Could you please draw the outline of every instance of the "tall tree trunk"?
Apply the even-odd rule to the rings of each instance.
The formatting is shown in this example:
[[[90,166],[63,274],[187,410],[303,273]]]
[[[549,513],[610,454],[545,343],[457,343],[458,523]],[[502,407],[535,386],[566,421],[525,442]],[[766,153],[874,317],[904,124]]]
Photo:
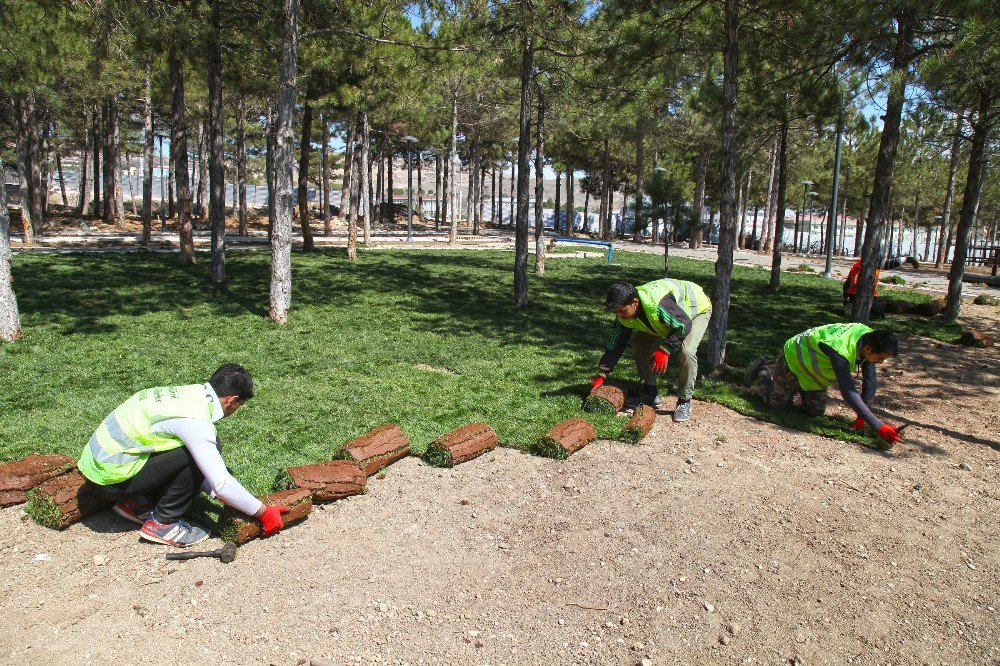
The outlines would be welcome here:
[[[18,142],[17,140],[21,199],[21,216],[24,244],[29,246],[34,244],[34,236],[37,225],[34,199],[35,195],[32,186],[32,151],[31,144],[36,138],[31,124],[30,97],[16,99]]]
[[[435,211],[434,215],[435,229],[437,232],[440,228],[440,223],[442,216],[442,172],[442,159],[440,155],[435,155]]]
[[[180,253],[180,264],[185,265],[194,265],[195,256],[191,215],[191,196],[188,178],[187,137],[184,96],[184,64],[177,45],[169,57],[170,76],[172,91],[172,127],[171,150],[177,194],[177,204]]]
[[[416,163],[417,171],[418,210],[422,218],[424,214],[424,197],[423,199],[424,192],[422,186],[422,165],[423,161],[422,156],[418,151]]]
[[[388,216],[388,223],[395,224],[394,181],[394,173],[393,162],[394,154],[391,147],[386,159],[386,196]]]
[[[696,165],[696,178],[693,210],[689,240],[689,248],[700,248],[702,244],[703,230],[702,214],[705,205],[707,172],[709,157],[709,150],[707,142],[701,142],[699,149],[698,159]]]
[[[313,113],[311,104],[307,101],[303,104],[302,121],[302,129],[299,152],[297,201],[303,240],[303,251],[308,252],[315,250],[311,230],[308,202],[308,183],[311,145],[312,117]]]
[[[566,210],[566,234],[571,237],[573,232],[575,213],[575,185],[574,170],[572,164],[567,164],[566,173],[566,200],[565,204]]]
[[[361,208],[362,240],[363,245],[368,246],[371,240],[371,214],[372,210],[369,185],[371,172],[371,165],[369,157],[370,134],[369,121],[367,110],[362,110],[360,114],[360,145],[359,164],[360,168],[359,195],[362,200]]]
[[[0,341],[13,342],[22,336],[17,302],[13,287],[13,282],[11,270],[10,219],[7,201],[6,187],[0,187]],[[5,173],[2,158],[0,158],[0,175]]]
[[[456,190],[457,174],[462,166],[458,163],[457,148],[458,112],[458,89],[454,88],[452,92],[452,104],[451,127],[449,158],[449,168],[452,172],[449,181],[448,201],[450,210],[449,242],[454,243],[457,239],[458,206],[456,204]],[[528,140],[530,141],[530,134]]]
[[[557,235],[560,230],[561,204],[562,174],[561,170],[555,169],[556,183],[556,187],[554,207],[553,230]]]
[[[91,213],[94,218],[99,218],[102,214],[101,185],[102,162],[100,137],[101,135],[101,129],[98,105],[92,106],[91,141],[93,148],[93,199],[91,209]]]
[[[779,132],[779,138],[777,150],[777,176],[775,200],[776,213],[773,222],[773,250],[769,289],[773,293],[777,293],[780,287],[780,276],[782,256],[785,215],[786,186],[787,176],[787,145],[788,129],[787,106],[784,110],[785,115],[782,120]]]
[[[962,138],[962,130],[964,122],[964,117],[960,112],[956,118],[956,124],[951,149],[946,193],[939,234],[937,256],[935,260],[935,267],[940,269],[947,260],[947,256],[951,241],[951,234],[947,233],[948,237],[946,245],[946,232],[951,229],[951,222],[954,194],[954,186],[959,163],[959,156],[961,152]]]
[[[752,231],[750,239],[750,249],[754,250],[758,250],[760,241],[758,234],[758,223],[759,205],[755,203],[754,208],[754,212],[752,226]]]
[[[636,161],[637,167],[636,171],[635,192],[633,235],[634,242],[639,242],[641,231],[640,225],[642,217],[643,203],[643,161],[644,133],[643,135],[644,124],[643,119],[639,118],[636,123]]]
[[[296,99],[296,80],[298,49],[299,0],[283,0],[283,14],[284,20],[276,115],[275,177],[277,193],[272,237],[271,241],[272,257],[270,296],[270,318],[279,324],[286,324],[292,296],[291,249],[292,217],[293,206],[294,138],[293,128]]]
[[[720,207],[720,236],[718,246],[718,258],[715,265],[716,280],[713,301],[713,310],[708,329],[707,361],[712,368],[720,367],[725,361],[733,257],[736,240],[738,208],[737,193],[738,146],[737,107],[739,67],[738,62],[739,0],[725,0],[724,20],[725,28],[723,98],[722,146],[723,158],[721,178],[722,188]]]
[[[209,163],[209,219],[211,230],[211,280],[215,283],[224,282],[226,278],[225,267],[225,221],[226,205],[225,182],[224,127],[222,68],[222,59],[220,38],[221,28],[221,0],[212,0],[208,45],[208,63],[209,116],[208,127]]]
[[[485,208],[485,192],[486,176],[487,170],[482,165],[482,156],[480,155],[479,160],[480,168],[480,172],[478,190],[478,207],[476,221],[476,225],[473,230],[473,235],[479,235],[484,222]]]
[[[327,113],[321,113],[321,134],[322,138],[321,161],[321,183],[322,213],[324,225],[324,235],[328,236],[332,235],[332,223],[330,203],[330,168],[329,159],[330,125],[329,119]]]
[[[543,210],[544,188],[543,178],[544,152],[544,100],[539,93],[537,124],[535,130],[536,137],[535,148],[536,152],[535,159],[535,204],[534,208],[535,226],[535,271],[537,275],[543,276],[545,272],[545,251]]]
[[[360,189],[360,145],[362,132],[358,118],[357,127],[354,133],[354,145],[351,150],[353,161],[351,172],[351,179],[349,185],[347,258],[353,262],[357,257],[357,230],[359,218],[359,211],[361,194]]]
[[[605,135],[604,142],[604,159],[602,177],[601,210],[601,218],[600,223],[602,240],[610,240],[612,231],[610,222],[611,218],[611,197],[612,189],[610,183],[610,158],[609,139]]]
[[[514,302],[516,308],[528,305],[527,261],[528,203],[529,196],[528,185],[529,166],[528,159],[531,142],[531,90],[534,42],[532,34],[526,34],[522,39],[522,62],[520,74],[520,98],[519,129],[517,163],[518,167],[517,182],[517,210],[515,232]]]
[[[980,97],[976,120],[970,121],[972,137],[968,171],[955,241],[955,251],[949,274],[949,280],[946,309],[943,314],[946,321],[953,322],[957,319],[960,311],[963,278],[968,250],[970,232],[975,224],[985,175],[987,162],[986,149],[993,121],[989,114],[994,100],[993,91],[980,88]]]
[[[900,133],[900,127],[909,67],[912,57],[913,25],[913,10],[906,7],[899,9],[897,16],[897,35],[890,78],[890,86],[873,183],[871,204],[862,252],[857,292],[852,313],[852,321],[867,322],[874,297],[877,271],[882,259],[880,247],[884,237],[886,218],[890,213],[890,197],[894,166]]]
[[[90,184],[89,179],[91,175],[89,162],[90,158],[90,133],[85,131],[85,140],[83,150],[81,154],[78,188],[78,201],[76,206],[75,213],[80,216],[88,215],[89,205],[88,193]]]
[[[207,216],[208,182],[209,178],[208,173],[208,160],[205,158],[208,153],[209,133],[206,128],[204,120],[199,120],[197,164],[197,212],[196,217],[200,220],[205,220]]]
[[[237,97],[236,106],[236,157],[238,204],[237,203],[238,232],[239,236],[246,236],[248,232],[247,180],[246,126],[246,112],[244,96],[241,92]]]
[[[345,145],[345,163],[341,190],[340,213],[341,220],[346,220],[349,216],[352,172],[354,160],[353,154],[355,141],[355,126],[352,121],[348,126]]]
[[[139,213],[135,193],[135,189],[131,175],[131,158],[130,153],[126,150],[124,153],[124,169],[122,170],[128,183],[128,187],[133,216],[137,216]]]
[[[589,214],[590,192],[589,187],[585,193],[585,202],[583,214],[583,221],[582,230],[584,234],[588,233],[589,227]]]
[[[746,183],[743,191],[741,211],[739,218],[739,228],[738,247],[745,250],[747,246],[746,227],[746,219],[749,207],[750,189],[752,185],[752,178],[753,172],[751,168],[747,173]]]
[[[60,184],[61,197],[63,209],[68,212],[69,207],[65,179],[61,157],[61,150],[57,149],[54,153],[58,179]]]
[[[268,192],[268,238],[273,242],[273,235],[274,221],[276,217],[277,201],[277,190],[275,157],[277,145],[277,119],[274,105],[269,104],[267,112],[267,122],[266,143],[265,162],[266,180]]]
[[[145,88],[143,112],[144,136],[142,206],[142,246],[147,247],[150,240],[152,225],[152,201],[154,144],[155,138],[154,131],[151,83],[151,67],[147,63],[145,74]]]
[[[778,158],[780,139],[777,139],[772,150],[771,166],[769,180],[768,191],[765,203],[764,219],[762,229],[763,240],[759,249],[766,253],[772,252],[774,211],[776,211],[777,197]]]

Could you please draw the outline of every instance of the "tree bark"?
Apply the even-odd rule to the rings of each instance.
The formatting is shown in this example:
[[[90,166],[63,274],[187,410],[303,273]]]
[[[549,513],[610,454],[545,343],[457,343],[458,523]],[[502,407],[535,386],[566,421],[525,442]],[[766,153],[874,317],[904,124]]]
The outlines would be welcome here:
[[[300,5],[299,0],[283,0],[283,28],[282,47],[276,115],[275,177],[277,194],[275,206],[275,215],[271,240],[272,256],[270,295],[270,319],[280,324],[286,324],[292,296],[291,246],[293,200],[294,142],[293,124],[296,100],[296,81],[298,50],[298,26]]]
[[[238,232],[239,236],[246,236],[248,232],[247,178],[246,129],[246,112],[244,96],[239,93],[236,104],[236,156],[238,204],[237,202]]]
[[[354,158],[353,154],[355,139],[355,126],[353,122],[348,125],[345,146],[345,163],[341,190],[340,213],[341,220],[346,220],[350,213],[351,180],[353,175],[353,166]]]
[[[455,184],[457,180],[456,173],[461,168],[457,161],[458,100],[458,91],[456,87],[452,92],[451,130],[449,154],[449,169],[451,173],[448,183],[448,202],[450,213],[449,242],[454,243],[457,239],[458,208],[455,196],[456,192]],[[525,211],[525,224],[527,219]],[[525,183],[525,193],[527,187]],[[528,138],[530,142],[530,133]]]
[[[95,218],[101,217],[102,212],[101,189],[101,167],[102,163],[101,154],[100,129],[100,120],[98,107],[95,104],[92,108],[91,137],[91,143],[93,147],[93,199],[91,207],[91,215]]]
[[[776,294],[780,287],[780,274],[782,257],[787,171],[787,151],[788,121],[786,115],[782,120],[779,132],[779,137],[777,153],[777,172],[775,202],[776,211],[773,223],[773,235],[772,264],[769,285],[769,291]]]
[[[211,280],[215,283],[222,283],[226,280],[225,265],[225,217],[226,207],[225,184],[224,126],[222,78],[222,59],[220,38],[221,28],[221,0],[212,0],[208,47],[209,125],[208,129],[209,159],[209,219],[211,230]]]
[[[725,362],[733,257],[736,240],[738,208],[737,193],[738,146],[737,107],[739,69],[738,62],[739,0],[725,0],[724,21],[725,26],[722,141],[723,160],[721,177],[722,187],[720,206],[720,235],[718,247],[718,258],[715,265],[716,280],[713,301],[713,310],[708,329],[707,361],[714,369]]]
[[[330,128],[329,118],[327,113],[321,113],[321,134],[322,138],[321,157],[321,185],[322,213],[324,225],[324,235],[328,237],[332,235],[332,222],[330,204],[330,179],[329,156]]]
[[[970,232],[975,225],[986,169],[987,158],[986,151],[993,121],[990,115],[993,98],[991,90],[979,89],[980,98],[976,121],[970,121],[972,137],[968,171],[958,225],[955,236],[955,251],[949,274],[947,305],[943,314],[945,321],[954,322],[959,315],[961,303],[962,283],[969,245]]]
[[[205,125],[204,120],[200,120],[198,134],[197,177],[197,212],[196,217],[200,220],[205,220],[207,217],[207,209],[206,202],[208,198],[209,170],[209,160],[205,158],[209,151],[209,132]]]
[[[634,211],[633,238],[634,242],[640,242],[640,225],[643,206],[643,196],[642,192],[643,184],[643,155],[644,139],[643,130],[644,126],[643,119],[639,118],[636,123],[636,185]]]
[[[612,231],[610,223],[611,213],[610,214],[611,204],[610,167],[610,157],[609,140],[607,136],[604,137],[604,161],[603,165],[600,216],[601,240],[610,240]]]
[[[276,113],[273,105],[269,105],[267,113],[267,124],[266,141],[265,164],[266,180],[268,192],[268,226],[267,231],[269,240],[273,240],[273,230],[276,211],[277,188],[275,166],[275,155],[277,143],[277,122]]]
[[[539,93],[537,124],[535,130],[536,137],[535,148],[536,152],[535,159],[535,204],[534,208],[535,218],[535,271],[537,275],[543,276],[545,272],[545,250],[544,233],[543,206],[544,188],[543,180],[544,122],[544,101]]]
[[[435,155],[435,208],[434,219],[436,231],[440,229],[440,223],[442,216],[442,176],[442,159],[440,155]]]
[[[141,240],[143,247],[148,246],[150,240],[152,225],[152,197],[153,179],[154,131],[151,82],[151,66],[147,64],[145,74],[145,90],[143,112],[144,134],[142,208],[142,236]]]
[[[575,210],[575,183],[573,166],[570,164],[566,164],[566,198],[565,202],[566,212],[566,236],[572,236],[574,226]]]
[[[34,245],[34,237],[38,222],[35,203],[35,195],[32,184],[33,159],[31,143],[36,140],[31,120],[33,114],[31,96],[16,99],[18,142],[17,140],[21,199],[21,216],[24,245],[29,246]]]
[[[764,216],[762,227],[763,233],[763,239],[759,249],[766,253],[771,252],[773,239],[772,239],[774,212],[776,210],[777,194],[778,158],[780,139],[777,139],[772,150],[772,155],[768,189],[765,205]]]
[[[11,271],[10,225],[9,209],[7,203],[6,187],[1,187],[0,192],[0,340],[11,343],[21,337],[22,333],[16,296],[13,289],[13,281]],[[1,156],[0,158],[0,175],[5,173]]]
[[[349,184],[348,219],[347,259],[354,261],[357,257],[357,229],[359,217],[360,197],[360,147],[361,135],[360,118],[356,118],[357,128],[354,133],[354,145],[351,150],[352,156],[351,177]]]
[[[188,177],[187,140],[184,95],[184,67],[178,44],[170,54],[170,75],[172,91],[172,127],[171,150],[177,197],[177,207],[181,265],[194,265],[195,256],[191,218],[191,195]]]
[[[528,158],[531,141],[531,88],[534,46],[533,35],[527,34],[522,37],[521,49],[522,61],[520,76],[520,98],[519,129],[517,163],[518,167],[517,184],[517,210],[515,230],[514,307],[522,307],[528,304],[527,264],[528,200]]]
[[[371,216],[372,210],[369,185],[370,181],[371,167],[369,156],[370,134],[369,119],[367,110],[362,110],[359,117],[360,131],[360,142],[359,165],[360,170],[359,191],[360,202],[359,207],[362,229],[362,245],[369,246],[371,239]]]
[[[416,157],[417,177],[418,205],[419,214],[423,217],[424,213],[424,200],[423,196],[424,194],[422,186],[422,155],[418,152]]]
[[[739,220],[739,228],[738,247],[745,250],[747,245],[746,228],[746,219],[749,206],[750,190],[752,183],[752,177],[753,173],[751,168],[747,173],[746,183],[743,192],[741,210]]]
[[[858,279],[858,288],[852,313],[852,321],[867,322],[873,301],[877,271],[882,259],[882,248],[887,216],[892,211],[889,205],[894,166],[900,133],[900,127],[909,65],[912,57],[913,25],[913,14],[910,8],[901,8],[897,15],[897,35],[894,49],[892,70],[890,76],[890,86],[873,183],[871,205],[861,253],[861,264]]]
[[[946,194],[939,233],[937,256],[935,260],[935,267],[940,269],[947,260],[947,256],[951,240],[950,235],[952,210],[953,206],[955,181],[959,163],[959,156],[961,152],[962,140],[962,130],[964,122],[964,117],[960,112],[956,118],[955,129],[951,147]],[[948,236],[946,245],[946,232]]]
[[[705,205],[707,172],[709,157],[708,143],[702,142],[699,148],[698,159],[696,165],[696,178],[694,199],[689,240],[689,248],[700,248],[702,244],[703,230],[702,214]]]
[[[78,216],[83,216],[87,215],[89,208],[88,192],[89,190],[89,179],[91,176],[89,163],[90,159],[90,133],[85,131],[85,140],[80,162],[80,172],[78,186],[78,200],[75,212]]]
[[[297,197],[299,216],[303,240],[303,252],[309,252],[314,250],[314,244],[311,231],[308,203],[308,185],[311,143],[312,121],[313,112],[311,104],[307,101],[303,103],[302,120],[302,130],[300,142]]]

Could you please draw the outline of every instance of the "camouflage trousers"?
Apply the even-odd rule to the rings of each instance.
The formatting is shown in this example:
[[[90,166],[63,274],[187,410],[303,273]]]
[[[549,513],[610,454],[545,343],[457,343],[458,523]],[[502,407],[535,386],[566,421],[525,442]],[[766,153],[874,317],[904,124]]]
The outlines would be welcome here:
[[[802,389],[796,376],[788,366],[783,352],[779,352],[775,361],[763,369],[758,380],[762,396],[769,406],[776,408],[786,407],[792,404],[796,394],[801,395],[801,408],[808,414],[815,416],[824,415],[829,401],[827,390],[807,391]]]

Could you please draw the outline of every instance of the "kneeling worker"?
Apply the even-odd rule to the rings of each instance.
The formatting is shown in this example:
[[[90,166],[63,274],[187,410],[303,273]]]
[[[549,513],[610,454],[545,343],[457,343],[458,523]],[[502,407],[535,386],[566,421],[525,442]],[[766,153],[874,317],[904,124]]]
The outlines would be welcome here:
[[[81,473],[98,487],[98,494],[118,501],[112,509],[124,518],[141,525],[140,538],[177,547],[188,547],[209,537],[208,530],[180,519],[202,487],[231,507],[259,519],[266,535],[283,528],[281,514],[289,509],[279,506],[266,506],[246,490],[228,471],[222,458],[214,423],[234,413],[253,396],[252,378],[246,369],[236,364],[224,364],[216,371],[207,383],[146,389],[135,394],[109,414],[92,435],[78,464]]]
[[[610,287],[605,305],[617,318],[605,352],[600,360],[598,373],[591,385],[591,390],[599,387],[618,362],[630,340],[635,353],[636,362],[643,385],[640,401],[657,409],[660,405],[656,376],[665,372],[670,352],[681,348],[678,387],[678,398],[672,420],[679,422],[689,420],[691,412],[691,400],[698,372],[697,348],[705,333],[712,313],[712,302],[699,285],[692,282],[669,279],[661,279],[636,287],[627,282],[616,282]]]
[[[825,413],[828,401],[827,388],[837,383],[842,396],[857,416],[851,428],[859,431],[866,423],[884,440],[890,443],[903,441],[896,428],[880,421],[870,409],[877,391],[876,365],[898,354],[898,343],[894,333],[883,330],[874,330],[861,323],[837,323],[810,329],[793,337],[787,341],[773,364],[769,366],[762,356],[748,369],[745,382],[748,386],[758,383],[763,398],[772,408],[789,406],[797,393],[801,393],[802,409],[810,415],[818,416]],[[853,376],[859,363],[863,379],[861,395],[857,390]]]
[[[878,300],[878,285],[881,271],[895,269],[905,263],[909,264],[913,269],[919,269],[920,265],[918,260],[911,256],[896,256],[887,258],[879,263],[875,275],[875,286],[873,294],[873,300],[869,315],[869,319],[880,319],[885,317],[885,308]],[[851,315],[858,288],[861,260],[859,259],[852,266],[842,288],[845,313],[848,317]]]

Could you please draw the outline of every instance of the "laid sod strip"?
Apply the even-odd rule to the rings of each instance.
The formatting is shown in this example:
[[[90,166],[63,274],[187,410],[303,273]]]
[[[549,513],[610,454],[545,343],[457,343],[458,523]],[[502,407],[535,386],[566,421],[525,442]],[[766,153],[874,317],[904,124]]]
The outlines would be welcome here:
[[[624,390],[614,385],[606,383],[594,390],[587,398],[584,403],[584,410],[588,412],[605,413],[616,413],[623,408],[626,400],[626,396]]]
[[[980,331],[972,330],[965,330],[959,338],[959,344],[966,346],[977,347],[981,348],[992,347],[994,343],[993,339],[987,334]]]
[[[222,512],[217,525],[217,532],[220,538],[241,545],[262,535],[263,531],[260,522],[255,518],[226,507]],[[307,517],[312,509],[312,496],[310,490],[303,488],[281,491],[261,497],[261,501],[268,505],[276,504],[289,507],[290,510],[282,515],[282,520],[285,526],[299,522]]]
[[[0,464],[0,508],[24,503],[27,499],[26,492],[54,477],[67,473],[75,468],[75,460],[67,456],[56,454],[49,455],[30,455],[21,460],[9,463]]]
[[[650,433],[655,423],[656,413],[655,409],[647,405],[642,405],[637,408],[628,422],[621,436],[621,440],[631,444],[637,444]]]
[[[596,438],[595,426],[585,419],[571,418],[562,422],[551,429],[537,441],[532,451],[536,454],[561,460],[581,449]]]
[[[78,472],[70,472],[47,480],[27,493],[26,512],[35,522],[49,528],[61,530],[89,515],[109,507],[114,503],[97,495],[94,491],[95,486],[91,484]]]
[[[473,459],[495,448],[499,443],[497,435],[492,428],[484,421],[463,426],[431,442],[424,455],[424,460],[436,467],[450,467]]]
[[[410,453],[410,442],[399,426],[395,424],[385,424],[345,444],[341,450],[334,454],[333,459],[351,460],[358,463],[366,476],[371,476],[396,461],[404,457]]]
[[[366,491],[367,478],[357,462],[346,460],[339,460],[289,468],[280,474],[275,486],[276,490],[300,488],[309,490],[312,495],[313,502],[328,502],[354,495],[361,494]]]

